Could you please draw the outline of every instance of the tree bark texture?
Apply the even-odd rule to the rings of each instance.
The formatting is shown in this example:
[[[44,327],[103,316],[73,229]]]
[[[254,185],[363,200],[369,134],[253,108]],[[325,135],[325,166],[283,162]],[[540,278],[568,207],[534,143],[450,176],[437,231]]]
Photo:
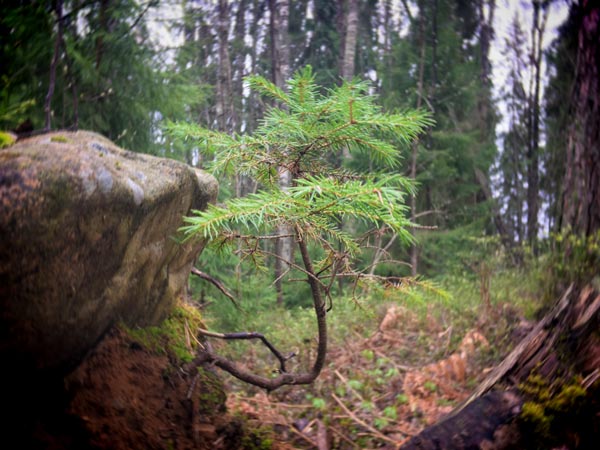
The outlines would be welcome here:
[[[272,80],[278,87],[283,88],[290,75],[290,64],[289,35],[288,31],[289,21],[289,0],[269,0],[269,4],[271,16],[270,23],[271,31],[272,73]]]
[[[228,48],[229,44],[228,34],[229,30],[229,6],[227,0],[219,0],[218,9],[219,20],[218,21],[219,65],[219,72],[217,88],[217,120],[219,125],[219,129],[223,131],[233,131],[236,127],[237,120],[233,103],[232,74],[230,57]]]
[[[280,88],[286,91],[286,83],[290,75],[289,32],[289,0],[269,0],[271,19],[270,25],[271,33],[272,68],[272,81]],[[275,251],[277,257],[275,261],[275,285],[277,293],[277,303],[282,305],[284,301],[282,279],[289,267],[286,261],[292,262],[294,243],[292,237],[277,239]],[[279,176],[279,186],[284,190],[290,187],[293,181],[291,172],[283,167],[278,168]],[[292,235],[293,231],[290,226],[282,225],[275,230],[278,235]]]
[[[345,16],[345,23],[342,59],[341,70],[341,78],[347,81],[351,81],[355,74],[355,63],[357,39],[358,27],[358,0],[347,0],[345,3],[347,8]]]
[[[591,0],[581,0],[578,5],[574,6],[571,13],[576,15],[578,24],[578,48],[576,61],[575,76],[571,105],[571,112],[572,121],[568,136],[567,160],[563,194],[563,214],[561,227],[589,236],[600,229],[600,47],[600,4]]]

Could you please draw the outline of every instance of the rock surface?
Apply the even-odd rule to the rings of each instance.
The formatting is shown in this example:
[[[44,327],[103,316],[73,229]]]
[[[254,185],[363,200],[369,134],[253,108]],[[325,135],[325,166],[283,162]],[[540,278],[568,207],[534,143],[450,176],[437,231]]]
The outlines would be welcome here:
[[[182,224],[182,218],[193,209],[204,209],[208,202],[215,201],[218,187],[215,179],[178,162],[122,150],[100,135],[82,131],[74,133],[51,133],[25,140],[0,151],[0,356],[22,368],[47,369],[61,373],[70,371],[114,324],[122,321],[129,326],[154,325],[165,317],[177,298],[183,295],[192,264],[202,249],[202,242],[190,241],[182,245],[177,242],[177,230]]]

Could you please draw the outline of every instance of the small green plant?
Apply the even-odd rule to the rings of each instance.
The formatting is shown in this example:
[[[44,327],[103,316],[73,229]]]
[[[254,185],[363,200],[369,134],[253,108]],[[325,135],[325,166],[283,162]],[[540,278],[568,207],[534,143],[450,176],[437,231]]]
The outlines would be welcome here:
[[[312,406],[316,409],[321,410],[325,410],[326,406],[327,406],[326,401],[322,398],[317,397],[312,399]]]
[[[369,349],[365,349],[361,351],[361,356],[367,360],[369,361],[373,361],[375,355],[374,354],[373,350]]]
[[[16,140],[15,136],[11,133],[5,132],[1,132],[0,130],[0,149],[5,148],[13,144]]]
[[[383,411],[383,415],[387,418],[392,420],[396,420],[397,418],[397,409],[393,406],[387,406]]]
[[[396,401],[398,405],[403,405],[408,404],[408,402],[409,400],[407,395],[405,394],[398,394],[396,397]]]
[[[68,141],[68,140],[65,136],[61,135],[55,135],[50,138],[51,142],[62,143],[67,143]]]
[[[437,384],[432,381],[428,380],[424,382],[423,387],[432,393],[437,391],[438,389],[438,388]]]
[[[267,259],[281,257],[267,249],[263,241],[292,239],[300,254],[300,263],[293,259],[282,261],[290,279],[304,278],[310,293],[318,327],[317,355],[309,372],[296,374],[288,373],[285,364],[289,356],[284,356],[261,335],[254,333],[208,334],[227,339],[261,339],[280,362],[280,375],[271,379],[241,370],[229,360],[211,352],[207,352],[215,364],[243,381],[271,390],[287,384],[305,384],[313,382],[324,366],[327,347],[327,314],[333,303],[332,293],[338,279],[344,277],[356,279],[368,277],[354,266],[364,241],[364,234],[355,235],[341,228],[342,220],[352,220],[374,231],[384,227],[396,234],[404,244],[412,241],[405,197],[414,191],[414,185],[395,171],[399,162],[399,153],[390,138],[410,143],[430,120],[423,112],[405,112],[401,114],[384,114],[376,104],[367,83],[357,81],[347,82],[323,94],[315,83],[311,67],[307,67],[296,74],[288,83],[288,93],[260,76],[248,77],[249,87],[283,106],[270,109],[260,127],[251,135],[228,135],[189,124],[171,125],[170,132],[175,136],[194,141],[198,147],[211,154],[214,161],[213,170],[217,175],[232,172],[254,179],[262,189],[252,195],[229,200],[222,206],[210,205],[206,211],[194,211],[194,215],[185,219],[186,224],[181,230],[187,239],[204,238],[220,249],[227,247],[265,271]],[[344,151],[366,155],[391,170],[387,172],[364,174],[352,172],[333,163]],[[289,180],[282,186],[281,179],[284,175]]]

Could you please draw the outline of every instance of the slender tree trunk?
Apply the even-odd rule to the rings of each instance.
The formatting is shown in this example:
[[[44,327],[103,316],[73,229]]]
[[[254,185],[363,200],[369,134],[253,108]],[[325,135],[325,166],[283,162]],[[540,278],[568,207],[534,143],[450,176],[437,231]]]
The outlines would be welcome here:
[[[358,0],[347,0],[346,3],[347,8],[345,16],[344,43],[342,55],[341,74],[342,79],[349,81],[355,76],[355,65],[358,25]]]
[[[547,7],[542,18],[540,16],[541,0],[533,0],[533,4],[534,12],[532,30],[532,55],[533,69],[534,73],[532,78],[533,90],[531,93],[529,126],[530,127],[527,159],[528,163],[528,172],[527,177],[528,181],[527,198],[528,207],[527,230],[528,232],[527,237],[529,243],[535,251],[538,231],[539,195],[539,143],[540,121],[540,89],[541,61],[543,54],[542,41],[547,15]]]
[[[245,74],[245,62],[247,51],[244,41],[246,30],[245,14],[248,6],[248,0],[239,0],[237,7],[234,32],[235,36],[234,41],[238,44],[238,48],[234,47],[233,64],[233,98],[238,100],[238,104],[234,104],[238,121],[236,131],[239,131],[242,125],[245,121],[245,115],[243,97],[243,81]]]
[[[229,33],[229,6],[227,0],[219,0],[218,7],[218,17],[219,66],[218,87],[218,108],[217,119],[219,124],[219,128],[224,131],[232,131],[236,129],[237,119],[233,105],[231,64],[228,46],[229,46],[228,31]]]
[[[269,0],[271,19],[271,35],[272,77],[274,83],[282,89],[286,90],[286,83],[290,75],[289,35],[288,31],[289,21],[289,0]],[[292,262],[293,254],[293,237],[284,237],[276,240],[276,247],[275,252],[277,256],[275,263],[275,283],[277,294],[277,303],[281,305],[284,300],[282,279],[290,268],[286,261]],[[292,186],[292,174],[287,168],[279,167],[279,186],[284,190]],[[281,226],[275,231],[279,236],[293,236],[293,230],[288,226]]]
[[[392,64],[391,56],[392,50],[392,41],[391,37],[394,30],[392,19],[392,4],[391,0],[385,0],[384,6],[384,10],[383,27],[385,31],[384,39],[382,56],[385,63],[384,67],[385,73],[384,79],[390,79]]]
[[[51,130],[52,112],[52,106],[51,106],[55,88],[56,78],[56,71],[60,54],[60,50],[63,37],[63,20],[62,16],[63,2],[62,0],[56,0],[55,10],[57,21],[57,32],[54,43],[54,49],[50,67],[50,72],[48,89],[44,104],[45,120],[45,130]]]
[[[278,87],[283,88],[290,74],[289,33],[288,35],[289,15],[289,0],[269,0],[271,16],[271,30],[272,80]]]
[[[421,108],[422,104],[422,98],[424,94],[424,77],[425,55],[425,28],[424,5],[424,0],[419,0],[419,63],[417,89],[417,108]],[[418,144],[414,141],[412,145],[411,155],[410,178],[416,181],[417,173]],[[418,259],[419,249],[417,245],[413,244],[411,248],[411,274],[414,278],[418,273]],[[416,194],[410,195],[411,221],[415,223],[417,214],[417,203]]]
[[[490,79],[492,68],[489,57],[489,51],[494,32],[493,25],[495,6],[495,0],[480,0],[478,7],[481,26],[480,35],[480,80],[482,91],[478,101],[479,123],[479,129],[481,133],[482,140],[487,141],[491,139],[494,135],[493,129],[490,129],[492,123],[489,116],[491,109],[491,83]],[[504,246],[508,252],[512,253],[514,236],[511,238],[495,200],[492,194],[489,183],[485,174],[476,168],[475,171],[475,177],[480,185],[486,200],[492,204],[492,212],[495,225],[498,233]],[[511,195],[518,197],[519,189],[512,189]],[[518,222],[522,221],[520,216],[521,212],[517,205]],[[518,175],[513,178],[518,184]],[[488,5],[486,14],[485,4]]]
[[[257,73],[257,62],[258,58],[257,45],[256,41],[259,37],[259,23],[264,13],[265,6],[263,1],[259,0],[254,0],[252,4],[253,17],[249,28],[249,32],[254,42],[250,49],[250,69],[251,73]],[[248,131],[255,130],[259,114],[259,107],[255,93],[251,92],[248,98],[248,108],[247,127]]]

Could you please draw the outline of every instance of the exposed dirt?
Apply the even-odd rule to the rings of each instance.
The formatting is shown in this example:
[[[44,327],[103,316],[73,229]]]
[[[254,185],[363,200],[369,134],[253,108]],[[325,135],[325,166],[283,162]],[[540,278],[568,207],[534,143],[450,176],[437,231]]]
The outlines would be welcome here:
[[[168,357],[149,353],[122,331],[114,328],[76,370],[63,381],[64,387],[56,380],[45,384],[43,388],[23,391],[24,397],[13,403],[21,406],[7,428],[9,439],[22,448],[55,449],[128,449],[228,449],[247,448],[246,444],[254,438],[245,431],[243,422],[227,414],[225,406],[226,397],[221,383],[210,368],[181,367],[172,363]],[[25,382],[19,389],[28,389]]]

